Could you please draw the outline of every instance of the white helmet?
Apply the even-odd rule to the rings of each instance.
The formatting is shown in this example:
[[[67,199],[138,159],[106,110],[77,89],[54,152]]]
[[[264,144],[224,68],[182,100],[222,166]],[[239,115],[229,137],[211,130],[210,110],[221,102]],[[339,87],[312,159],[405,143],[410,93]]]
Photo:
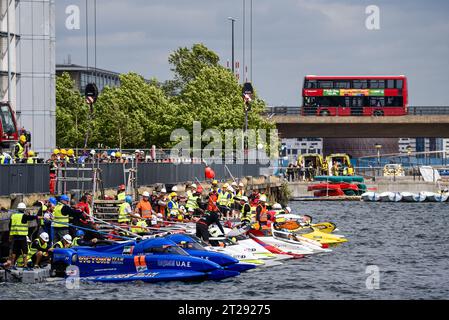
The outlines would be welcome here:
[[[277,210],[281,210],[282,208],[282,207],[279,203],[275,203],[272,207],[272,209]]]
[[[96,153],[96,152],[93,148],[90,152],[91,155],[95,155]]]
[[[167,193],[167,190],[164,188],[162,188],[160,192],[163,193]]]
[[[241,199],[242,200],[246,202],[250,201],[249,200],[247,196],[242,196]]]
[[[190,207],[188,210],[188,212],[194,212],[194,209]]]
[[[42,232],[39,237],[45,242],[48,242],[49,241],[49,237],[48,233],[44,232]]]
[[[197,185],[193,183],[192,185],[191,183],[191,188],[197,188]]]
[[[213,225],[208,228],[208,230],[209,232],[212,237],[218,237],[223,235],[219,228],[218,227],[218,226]]]
[[[291,208],[287,206],[285,209],[285,212],[290,213],[291,213],[292,209]]]
[[[115,157],[115,152],[112,152],[111,155],[111,157]]]
[[[157,215],[157,218],[163,218],[163,217],[162,213],[157,213],[156,217]]]
[[[67,234],[63,236],[63,239],[70,244],[72,243],[72,237],[68,234]]]
[[[177,192],[178,190],[177,186],[173,186],[171,190],[173,192]]]
[[[17,209],[24,209],[22,210],[26,209],[26,204],[22,202],[20,204],[19,202]]]
[[[138,149],[134,151],[136,152],[134,153],[140,153],[140,150]]]
[[[234,182],[231,183],[231,186],[235,187],[239,185],[234,181]]]
[[[231,192],[232,194],[234,192],[234,188],[233,188],[230,186],[228,186],[227,191]]]
[[[150,197],[150,196],[149,192],[145,191],[144,191],[142,195],[144,197]]]
[[[263,202],[267,202],[267,197],[266,196],[262,194],[259,199],[259,201]]]
[[[185,212],[186,210],[184,206],[180,206],[179,209],[181,211]]]
[[[239,187],[244,187],[244,185],[241,181],[241,183],[239,183]]]

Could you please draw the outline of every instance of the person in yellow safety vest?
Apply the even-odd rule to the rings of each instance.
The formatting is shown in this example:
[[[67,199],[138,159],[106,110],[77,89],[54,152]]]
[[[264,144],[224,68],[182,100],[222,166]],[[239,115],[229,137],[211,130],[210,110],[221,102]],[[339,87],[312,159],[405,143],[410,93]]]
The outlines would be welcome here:
[[[236,195],[236,200],[237,198],[240,202],[241,209],[240,210],[240,221],[243,223],[251,223],[251,206],[250,206],[248,197],[244,196],[241,197],[237,196]]]
[[[67,152],[67,162],[72,163],[70,164],[75,164],[77,161],[77,159],[74,153],[74,150],[73,149],[69,149]]]
[[[38,220],[38,217],[25,213],[26,209],[26,205],[23,203],[19,203],[17,208],[17,212],[15,212],[11,215],[9,227],[10,234],[12,245],[11,255],[7,262],[3,266],[4,268],[8,268],[12,266],[15,270],[15,264],[18,257],[22,256],[24,266],[26,266],[28,259],[28,245],[27,241],[28,233],[28,221]]]
[[[349,165],[347,170],[347,174],[350,176],[353,176],[354,174],[354,169],[352,165]]]
[[[21,135],[19,139],[19,141],[15,146],[14,153],[14,157],[16,161],[17,162],[21,162],[25,157],[25,145],[27,141],[27,138],[23,135]]]
[[[30,150],[27,155],[28,156],[27,158],[27,162],[25,163],[30,164],[34,164],[35,162],[35,152],[31,150]]]
[[[185,206],[189,212],[191,208],[191,212],[199,214],[200,212],[199,213],[200,204],[199,206],[200,199],[200,195],[197,191],[196,188],[194,192],[193,189],[187,199],[187,202]]]
[[[229,216],[231,195],[228,190],[229,186],[226,182],[222,187],[222,190],[218,192],[218,197],[217,201],[218,207],[222,214],[226,216],[227,219]]]
[[[55,249],[62,248],[68,248],[72,247],[72,237],[68,234],[66,234],[62,239],[54,244],[52,248],[49,249],[50,253],[51,252]]]
[[[59,156],[59,160],[64,163],[66,163],[68,159],[67,157],[67,153],[66,149],[60,149],[59,152],[60,150]]]
[[[194,183],[193,182],[190,186],[189,190],[186,191],[187,198],[196,193],[197,187],[198,186]]]
[[[49,236],[47,232],[42,232],[37,239],[34,240],[30,245],[29,250],[29,254],[28,254],[34,266],[34,268],[38,268],[40,267],[42,262],[47,262],[49,258],[48,253],[49,248],[48,244],[49,240]]]
[[[69,234],[69,227],[68,225],[70,216],[75,217],[80,215],[81,211],[71,208],[70,203],[70,198],[66,195],[61,195],[59,199],[59,203],[54,207],[53,212],[53,222],[52,226],[54,229],[54,241],[58,241],[62,239],[64,235]]]
[[[131,226],[130,231],[135,234],[142,235],[147,233],[147,229],[146,229],[148,226],[145,220],[136,218],[134,218],[133,217]]]
[[[117,200],[121,201],[125,201],[126,193],[126,188],[124,184],[121,184],[118,188],[117,194],[116,199],[117,197]]]
[[[71,247],[75,247],[82,246],[92,247],[96,245],[98,241],[97,237],[90,240],[85,240],[84,238],[85,234],[83,230],[77,230],[75,236],[75,238],[73,238]]]
[[[184,206],[180,206],[178,212],[177,221],[183,222],[181,221],[183,221],[185,216],[187,212]]]
[[[125,198],[125,202],[119,205],[119,212],[118,223],[122,223],[127,224],[131,221],[130,217],[137,217],[137,215],[134,215],[132,209],[131,205],[132,203],[132,197],[130,196],[126,196]]]
[[[30,257],[30,249],[31,241],[29,237],[27,236],[26,238],[28,250],[28,254],[23,254],[17,257],[16,266],[16,267],[25,268],[25,270],[31,270],[32,263]],[[26,262],[25,260],[26,258]]]
[[[168,217],[171,219],[176,220],[179,214],[179,207],[177,194],[176,192],[172,192],[170,195],[171,200],[167,203]]]

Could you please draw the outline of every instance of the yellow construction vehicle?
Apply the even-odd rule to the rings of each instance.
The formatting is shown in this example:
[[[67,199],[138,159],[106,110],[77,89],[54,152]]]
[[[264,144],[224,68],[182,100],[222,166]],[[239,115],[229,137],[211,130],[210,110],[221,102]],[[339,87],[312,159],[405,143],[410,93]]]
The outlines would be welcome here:
[[[348,154],[339,153],[337,154],[331,154],[326,157],[326,162],[328,174],[333,176],[340,175],[354,175],[355,173],[351,163],[350,158]]]

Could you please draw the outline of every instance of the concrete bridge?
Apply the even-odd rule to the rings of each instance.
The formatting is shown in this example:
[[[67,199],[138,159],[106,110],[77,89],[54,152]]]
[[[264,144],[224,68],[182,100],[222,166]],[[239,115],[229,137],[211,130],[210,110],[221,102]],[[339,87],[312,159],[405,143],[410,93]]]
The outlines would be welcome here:
[[[310,116],[288,115],[279,116],[275,115],[271,119],[275,122],[280,134],[282,138],[312,137],[333,138],[389,138],[412,137],[429,137],[444,138],[449,137],[449,115],[439,115],[417,116],[410,115],[404,116],[378,117],[349,116],[347,117],[324,117]]]

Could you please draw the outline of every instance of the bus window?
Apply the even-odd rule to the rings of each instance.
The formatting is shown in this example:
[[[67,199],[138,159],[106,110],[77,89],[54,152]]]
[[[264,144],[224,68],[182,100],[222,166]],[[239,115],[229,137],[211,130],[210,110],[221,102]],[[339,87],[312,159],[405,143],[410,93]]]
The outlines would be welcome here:
[[[390,107],[401,107],[403,104],[403,97],[386,97],[386,102],[385,106]]]
[[[370,80],[370,88],[373,89],[384,89],[385,87],[385,81],[383,80]]]
[[[331,81],[326,81],[322,80],[318,82],[319,88],[324,89],[332,89],[333,87],[333,82]]]
[[[398,89],[402,89],[403,87],[403,80],[396,80],[396,88]]]
[[[304,103],[306,107],[315,106],[316,104],[316,97],[305,97],[304,102]]]
[[[368,81],[366,80],[354,80],[353,83],[353,88],[356,89],[367,89],[368,87]]]
[[[350,89],[350,83],[349,81],[341,80],[337,80],[336,82],[335,80],[334,87],[336,89]]]
[[[390,89],[394,89],[395,87],[395,80],[387,80],[387,88]]]
[[[370,97],[370,106],[373,107],[381,107],[385,106],[385,101],[384,97]]]
[[[315,80],[306,80],[305,85],[305,89],[312,89],[317,88],[317,81]]]

